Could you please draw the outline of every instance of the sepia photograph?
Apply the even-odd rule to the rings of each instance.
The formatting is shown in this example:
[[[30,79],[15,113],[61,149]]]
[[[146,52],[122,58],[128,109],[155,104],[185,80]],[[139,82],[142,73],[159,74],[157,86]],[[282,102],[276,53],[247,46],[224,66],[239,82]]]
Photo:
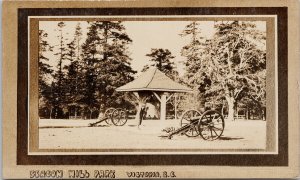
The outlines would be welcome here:
[[[3,30],[2,113],[2,150],[3,178],[10,179],[167,179],[261,178],[294,178],[299,176],[299,82],[299,7],[295,0],[266,2],[257,0],[236,2],[231,0],[223,1],[215,0],[207,1],[180,0],[124,1],[115,1],[21,1],[7,1],[3,3]]]
[[[161,20],[143,21],[103,21],[99,20],[75,21],[65,21],[62,17],[61,21],[40,19],[38,28],[38,125],[39,149],[71,150],[78,149],[96,149],[105,153],[124,152],[196,152],[258,152],[266,150],[267,138],[267,123],[271,123],[266,112],[266,81],[267,61],[275,61],[266,57],[266,21],[228,20],[197,20],[165,21]]]

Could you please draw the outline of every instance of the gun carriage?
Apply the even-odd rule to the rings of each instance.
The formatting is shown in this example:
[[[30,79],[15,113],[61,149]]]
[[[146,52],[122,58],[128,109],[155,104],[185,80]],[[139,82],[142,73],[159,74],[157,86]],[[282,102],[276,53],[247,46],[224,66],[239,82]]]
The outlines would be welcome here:
[[[200,136],[205,140],[215,140],[219,138],[223,133],[225,127],[224,118],[218,111],[215,110],[211,110],[205,111],[202,115],[199,111],[195,110],[189,110],[185,112],[184,112],[181,118],[180,123],[181,127],[174,131],[169,134],[168,137],[170,140],[174,135],[179,134],[183,134],[189,137],[193,137]]]
[[[101,117],[100,117],[98,121],[94,123],[90,123],[89,126],[95,126],[100,123],[102,122],[106,122],[107,125],[112,125],[112,124],[116,126],[122,126],[126,124],[128,117],[127,119],[127,114],[126,110],[125,110],[121,108],[109,108],[103,113],[105,114]]]

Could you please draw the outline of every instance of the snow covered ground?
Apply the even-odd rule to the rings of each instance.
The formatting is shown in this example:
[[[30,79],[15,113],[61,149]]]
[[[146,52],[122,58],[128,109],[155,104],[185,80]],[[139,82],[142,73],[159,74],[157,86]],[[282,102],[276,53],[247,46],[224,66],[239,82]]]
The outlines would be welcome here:
[[[213,141],[205,141],[200,136],[193,138],[182,135],[175,135],[171,140],[164,137],[167,134],[161,130],[167,127],[179,127],[180,121],[170,120],[163,121],[157,120],[144,120],[142,126],[138,129],[134,120],[130,120],[123,126],[117,127],[113,125],[109,126],[104,122],[100,123],[98,127],[88,127],[89,123],[95,122],[98,120],[59,120],[41,119],[39,125],[39,145],[40,149],[167,149],[202,149],[228,149],[232,150],[237,149],[245,150],[250,149],[265,149],[266,141],[266,121],[256,120],[248,120],[225,121],[225,129],[221,139]]]

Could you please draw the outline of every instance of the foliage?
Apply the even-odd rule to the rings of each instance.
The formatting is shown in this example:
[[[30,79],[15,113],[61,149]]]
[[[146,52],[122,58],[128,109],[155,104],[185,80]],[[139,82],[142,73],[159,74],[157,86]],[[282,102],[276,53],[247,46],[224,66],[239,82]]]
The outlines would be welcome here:
[[[130,63],[131,59],[128,54],[127,47],[132,41],[125,32],[125,28],[121,22],[99,21],[89,23],[90,25],[87,40],[83,45],[83,59],[85,63],[84,70],[85,70],[86,86],[88,86],[87,90],[84,94],[86,98],[85,100],[88,106],[100,106],[109,107],[126,105],[124,98],[124,94],[116,92],[115,89],[133,80],[132,75],[136,72],[131,69]]]
[[[44,39],[48,37],[48,34],[43,31],[45,30],[39,30],[39,59],[38,63],[39,71],[39,82],[41,85],[39,90],[42,90],[44,86],[47,86],[47,80],[49,79],[48,75],[52,73],[54,71],[50,68],[52,67],[47,63],[49,60],[50,59],[46,57],[45,54],[48,51],[52,51],[52,49],[53,47],[49,45],[49,43]]]
[[[67,45],[66,60],[68,60],[70,64],[65,65],[64,68],[66,72],[66,75],[64,80],[64,84],[68,86],[65,87],[65,95],[66,97],[65,102],[69,108],[69,114],[72,115],[74,110],[74,114],[76,118],[77,116],[77,112],[81,105],[80,103],[80,99],[82,98],[81,90],[83,82],[82,76],[82,68],[81,47],[82,31],[80,25],[80,24],[79,22],[76,26],[72,41],[69,43]]]
[[[203,50],[205,47],[205,38],[201,35],[200,23],[196,21],[192,21],[194,22],[189,23],[179,35],[182,37],[186,37],[190,38],[190,42],[181,49],[181,55],[187,59],[183,62],[185,66],[185,73],[182,79],[183,83],[192,88],[196,91],[201,86],[208,83],[204,78],[201,72],[201,58],[203,54]],[[180,105],[178,106],[182,109],[188,109],[189,104],[193,107],[201,108],[204,106],[205,100],[204,92],[200,90],[200,93],[186,94],[180,94],[182,100]]]
[[[190,43],[189,43],[183,47],[181,51],[181,55],[185,57],[187,61],[183,61],[186,69],[186,73],[184,74],[184,78],[192,88],[199,86],[200,80],[202,76],[198,72],[200,71],[201,65],[201,57],[203,53],[203,49],[205,48],[204,39],[201,35],[200,23],[194,21],[187,25],[180,35],[180,36],[184,37],[188,37],[191,39]]]
[[[201,64],[199,70],[196,72],[191,72],[195,74],[191,79],[197,79],[199,87],[199,91],[205,94],[206,97],[209,101],[220,102],[224,99],[227,101],[229,114],[228,115],[228,119],[233,119],[234,111],[237,102],[246,96],[250,97],[262,104],[265,100],[266,53],[264,48],[265,40],[265,34],[257,30],[252,22],[244,22],[234,21],[225,23],[221,22],[217,22],[215,25],[216,32],[212,39],[205,40],[204,45],[199,55],[199,59]]]
[[[65,95],[66,87],[64,81],[65,76],[64,78],[63,64],[67,59],[66,60],[67,53],[66,40],[64,37],[64,31],[65,23],[60,21],[57,25],[56,31],[58,31],[58,35],[57,38],[59,39],[59,43],[56,46],[56,53],[54,53],[58,58],[58,62],[56,68],[58,69],[54,72],[53,77],[53,82],[51,86],[52,97],[54,106],[53,112],[54,114],[54,118],[62,118],[65,110],[66,112]]]
[[[81,42],[82,38],[82,31],[79,23],[75,28],[75,32],[71,40],[65,38],[66,33],[64,27],[67,25],[63,22],[58,22],[56,31],[59,42],[54,49],[54,53],[58,58],[57,65],[52,77],[49,87],[42,86],[42,83],[38,83],[40,88],[49,92],[51,96],[43,98],[41,104],[45,104],[45,99],[52,101],[54,118],[64,118],[68,115],[71,116],[75,113],[75,117],[79,112],[83,116],[91,118],[93,113],[102,107],[117,107],[129,105],[124,98],[124,93],[117,93],[115,89],[133,80],[133,74],[136,72],[132,70],[130,64],[131,58],[129,57],[128,46],[132,41],[126,33],[125,28],[121,22],[101,21],[89,22],[87,36],[84,42]],[[43,59],[42,53],[48,51],[46,48],[47,42],[40,40],[40,59]],[[48,68],[48,64],[45,63],[44,69]]]
[[[152,48],[150,53],[145,55],[151,58],[149,60],[155,64],[150,65],[153,66],[157,68],[164,73],[173,80],[175,77],[176,76],[178,76],[178,71],[177,73],[176,68],[173,61],[171,60],[175,58],[172,54],[168,49],[164,49],[160,48],[159,49],[155,48]],[[145,65],[142,71],[146,71],[149,67],[149,65]]]
[[[49,58],[45,56],[48,51],[53,51],[53,47],[50,45],[46,39],[49,35],[43,30],[39,30],[39,43],[38,68],[39,72],[38,76],[39,88],[39,105],[40,109],[45,109],[46,113],[43,114],[51,114],[46,109],[52,109],[54,103],[53,102],[51,88],[49,82],[51,78],[51,75],[53,71],[51,66],[49,64]]]

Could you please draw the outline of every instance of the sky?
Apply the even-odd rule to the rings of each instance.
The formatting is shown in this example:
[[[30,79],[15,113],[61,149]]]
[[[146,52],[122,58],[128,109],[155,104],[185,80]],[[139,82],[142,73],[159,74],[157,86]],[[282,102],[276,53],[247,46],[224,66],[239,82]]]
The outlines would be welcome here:
[[[190,21],[124,21],[123,24],[125,26],[127,34],[131,38],[133,42],[129,46],[130,56],[132,60],[131,64],[133,69],[139,72],[146,64],[150,64],[149,58],[145,55],[151,52],[151,48],[160,48],[169,49],[175,58],[173,59],[178,71],[181,76],[184,72],[184,68],[182,63],[185,59],[181,54],[181,48],[190,42],[190,39],[187,37],[182,37],[179,35]],[[55,30],[57,26],[58,21],[40,21],[39,28],[43,30],[48,33],[48,42],[52,45],[59,44],[58,36],[58,31]],[[82,42],[83,43],[85,38],[88,31],[88,23],[85,21],[66,21],[64,37],[68,38],[70,41],[74,33],[76,24],[79,22],[82,28],[83,37]],[[215,22],[211,21],[200,21],[200,26],[201,32],[204,37],[210,38],[214,34],[215,30],[213,27]],[[57,57],[54,56],[53,53],[50,52],[45,55],[52,60],[49,64],[53,66],[57,65]],[[258,29],[264,31],[266,30],[266,26],[265,22],[257,21],[256,24]]]
[[[181,50],[183,46],[187,45],[191,40],[187,37],[182,37],[179,35],[183,30],[190,22],[184,21],[152,21],[148,22],[144,21],[138,22],[125,22],[124,24],[127,29],[127,32],[130,38],[131,37],[133,41],[132,46],[129,47],[132,53],[133,62],[132,63],[133,67],[137,70],[141,70],[144,66],[144,65],[149,64],[149,57],[145,56],[146,54],[150,53],[151,48],[158,48],[169,49],[174,56],[175,56],[174,61],[178,68],[178,70],[182,72],[182,63],[185,59],[181,54]],[[213,31],[213,22],[204,22],[200,25],[207,28],[203,28],[202,33],[206,36],[211,36]]]

